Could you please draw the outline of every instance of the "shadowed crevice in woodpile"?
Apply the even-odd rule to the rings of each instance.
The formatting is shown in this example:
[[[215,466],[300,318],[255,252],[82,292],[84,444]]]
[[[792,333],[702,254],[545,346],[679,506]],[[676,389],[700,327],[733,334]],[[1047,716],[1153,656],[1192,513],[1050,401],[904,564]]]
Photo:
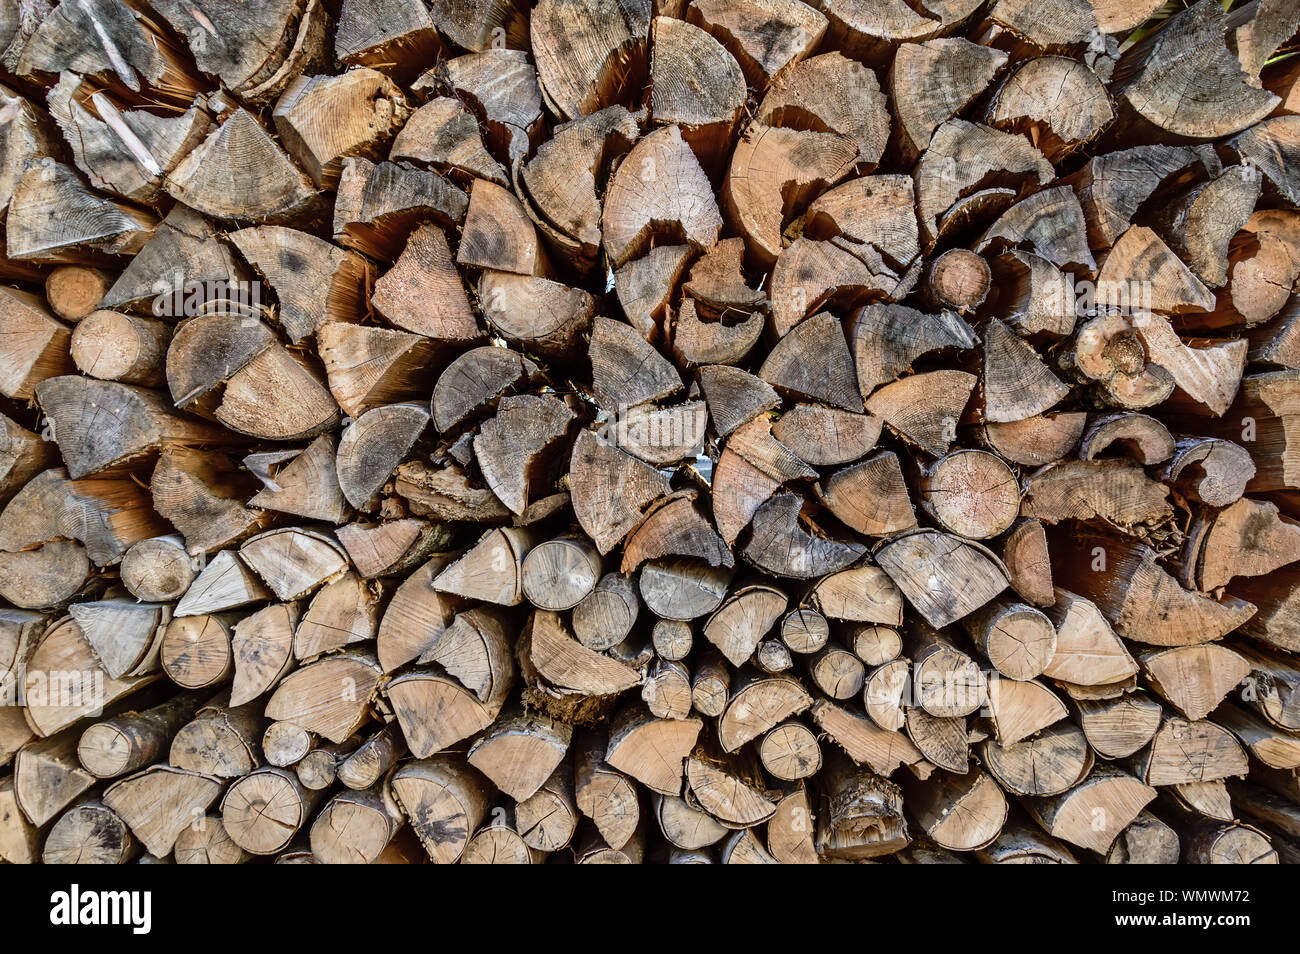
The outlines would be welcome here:
[[[1285,2],[1114,0],[744,0],[7,0],[0,36],[0,862],[353,863],[1290,863],[1300,861],[1300,221],[1300,16]]]

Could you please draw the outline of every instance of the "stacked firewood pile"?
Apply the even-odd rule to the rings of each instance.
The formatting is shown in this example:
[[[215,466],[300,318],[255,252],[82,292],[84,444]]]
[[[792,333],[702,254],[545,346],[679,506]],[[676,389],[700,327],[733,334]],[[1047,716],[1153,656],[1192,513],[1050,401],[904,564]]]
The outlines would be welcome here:
[[[1126,0],[689,0],[104,0],[5,0],[0,14],[0,737],[0,861],[15,862],[801,863],[822,861],[1275,863],[1300,857],[1300,89],[1294,0]]]

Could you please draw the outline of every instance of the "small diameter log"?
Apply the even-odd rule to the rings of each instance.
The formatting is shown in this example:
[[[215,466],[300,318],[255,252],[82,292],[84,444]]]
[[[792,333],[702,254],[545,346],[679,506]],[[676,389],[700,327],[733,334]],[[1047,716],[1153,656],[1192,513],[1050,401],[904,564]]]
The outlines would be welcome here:
[[[1177,832],[1154,815],[1144,810],[1118,836],[1105,857],[1106,864],[1177,864],[1180,856],[1180,840]]]
[[[975,312],[984,302],[993,284],[993,275],[989,265],[984,257],[968,250],[959,248],[948,250],[937,257],[930,263],[926,275],[926,291],[934,307],[941,309],[950,309],[964,315]]]
[[[981,707],[986,699],[985,676],[973,659],[950,642],[943,634],[922,624],[916,624],[906,633],[905,642],[908,657],[914,662],[916,703],[932,716],[950,718],[968,715]]]
[[[1044,613],[1028,605],[999,598],[964,619],[962,625],[975,644],[999,672],[1015,680],[1032,679],[1042,674],[1055,655],[1057,643],[1056,628]]]
[[[541,852],[529,847],[518,833],[512,810],[506,806],[499,806],[493,809],[490,820],[468,841],[460,858],[459,864],[539,864],[544,862],[546,856]]]
[[[369,789],[382,779],[406,750],[398,730],[391,726],[386,726],[364,741],[339,762],[336,772],[337,779],[351,790]]]
[[[94,724],[81,733],[77,748],[78,759],[87,770],[98,778],[113,778],[144,767],[158,760],[182,725],[192,720],[203,700],[200,693],[180,693],[166,702],[143,712],[130,712]]]
[[[261,744],[263,756],[270,765],[278,767],[289,768],[300,762],[312,749],[315,744],[315,740],[310,732],[290,722],[279,721],[270,723],[263,734]]]
[[[790,720],[770,730],[763,736],[758,748],[760,758],[766,771],[778,779],[793,781],[813,776],[820,770],[822,763],[821,749],[814,732],[802,723]]]
[[[153,387],[161,386],[165,380],[164,362],[171,335],[171,327],[159,321],[114,311],[97,310],[84,317],[73,332],[70,347],[71,357],[82,372],[95,378]]]
[[[596,547],[582,537],[572,537],[542,542],[529,551],[522,566],[524,596],[539,609],[555,611],[572,609],[592,593],[601,577],[601,559]]]
[[[725,709],[730,692],[730,671],[720,653],[714,650],[704,654],[696,664],[692,681],[692,703],[696,711],[706,716],[720,716]]]
[[[790,611],[782,619],[780,625],[780,633],[782,641],[792,652],[803,654],[815,653],[824,646],[829,638],[830,628],[826,618],[814,609],[808,608],[801,608]]]
[[[575,637],[586,647],[598,651],[603,651],[623,641],[631,631],[639,614],[640,602],[635,584],[630,578],[611,572],[601,577],[590,592],[573,607],[572,624]],[[525,589],[529,585],[525,578]],[[657,622],[655,632],[659,632]]]
[[[278,767],[264,767],[256,770],[232,783],[221,800],[222,821],[232,841],[251,854],[260,855],[277,854],[285,848],[308,821],[325,792],[312,792],[301,784],[294,773]]]
[[[1196,827],[1188,837],[1184,855],[1187,864],[1280,864],[1277,852],[1266,835],[1258,829],[1242,823],[1223,824],[1203,823]]]
[[[652,630],[652,641],[656,654],[662,659],[672,661],[683,661],[690,653],[694,644],[693,630],[688,622],[669,620],[657,620]]]
[[[233,672],[234,661],[232,628],[230,618],[216,615],[203,614],[175,618],[166,625],[159,650],[159,661],[163,671],[174,683],[185,688],[198,689],[214,686],[228,678]]]
[[[76,323],[94,312],[113,284],[112,276],[98,268],[81,265],[61,265],[51,270],[45,280],[45,296],[51,310],[59,317],[69,322]]]
[[[170,602],[184,596],[196,574],[196,570],[180,536],[174,535],[143,540],[132,545],[123,557],[119,569],[120,579],[131,595],[145,602]]]
[[[858,695],[863,690],[866,674],[865,665],[856,655],[835,642],[830,642],[808,659],[809,673],[815,685],[831,699],[847,699]]]
[[[692,706],[692,691],[689,671],[683,663],[656,658],[651,664],[641,688],[641,697],[653,715],[659,718],[684,719],[690,715]]]
[[[918,481],[922,508],[944,529],[971,539],[987,539],[1006,531],[1016,519],[1020,508],[1020,488],[1016,475],[1007,464],[995,455],[980,450],[964,450],[948,454],[931,464],[922,466]]]
[[[641,809],[635,781],[605,762],[604,756],[608,740],[603,731],[596,729],[585,729],[580,732],[574,743],[574,798],[578,810],[592,821],[606,843],[620,849],[631,837],[639,825]]]

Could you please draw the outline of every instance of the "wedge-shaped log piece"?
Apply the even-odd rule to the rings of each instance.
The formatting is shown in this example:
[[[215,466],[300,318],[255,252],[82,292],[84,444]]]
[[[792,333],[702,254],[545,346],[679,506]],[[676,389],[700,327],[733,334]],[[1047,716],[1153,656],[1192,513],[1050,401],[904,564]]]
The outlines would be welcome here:
[[[549,279],[503,272],[486,271],[480,278],[478,292],[484,315],[498,333],[524,350],[552,359],[567,360],[577,355],[582,336],[590,329],[596,304],[588,292]]]
[[[501,396],[540,372],[532,361],[509,349],[486,346],[472,349],[459,356],[441,374],[433,391],[432,404],[434,423],[440,432],[453,431],[469,418],[482,412]]]
[[[293,352],[277,344],[270,344],[227,380],[220,401],[213,414],[217,421],[242,434],[268,440],[294,440],[313,437],[333,425],[339,414],[337,405],[317,372]],[[295,395],[292,403],[281,400],[285,394]]]
[[[1131,693],[1114,699],[1093,700],[1081,699],[1075,701],[1075,719],[1087,737],[1088,743],[1099,755],[1112,759],[1129,757],[1149,743],[1159,727],[1163,717],[1163,709],[1159,702],[1144,694]]]
[[[319,531],[290,527],[268,531],[251,538],[240,546],[239,555],[246,564],[256,571],[279,598],[288,601],[301,598],[346,569],[348,564],[346,552],[332,539]]]
[[[696,25],[667,16],[657,16],[652,23],[652,46],[650,102],[651,119],[655,126],[677,125],[686,140],[707,169],[719,170],[731,143],[733,130],[742,113],[746,96],[745,78],[736,60],[723,44]],[[698,15],[701,11],[700,4],[693,4],[691,12]]]
[[[611,178],[605,195],[602,225],[603,242],[613,268],[618,268],[649,250],[656,236],[668,237],[677,242],[686,242],[698,249],[706,249],[717,241],[723,223],[710,183],[698,161],[676,126],[668,126],[650,133],[637,142]]]
[[[130,255],[136,253],[151,239],[158,222],[153,215],[134,206],[118,203],[91,190],[76,171],[54,159],[38,158],[29,163],[10,198],[7,220],[7,257],[19,260],[42,262],[75,261],[97,252],[113,255]]]
[[[425,5],[414,0],[383,0],[373,7],[364,0],[343,0],[334,38],[334,54],[342,62],[349,65],[365,65],[383,69],[405,68],[410,61],[422,63],[432,61],[442,49],[442,44],[429,11]]]
[[[1105,853],[1119,834],[1156,795],[1155,790],[1131,776],[1108,765],[1099,765],[1076,787],[1063,794],[1030,803],[1029,811],[1048,833],[1069,843],[1098,852]]]
[[[1077,686],[1103,686],[1124,681],[1138,672],[1137,665],[1098,607],[1086,598],[1057,587],[1055,604],[1046,611],[1057,629],[1057,647],[1043,675]]]
[[[173,197],[202,213],[220,219],[252,219],[259,222],[284,222],[305,213],[317,196],[312,184],[295,166],[250,113],[240,108],[166,176],[166,189]]]
[[[962,775],[943,773],[924,783],[915,783],[907,785],[905,805],[917,823],[935,843],[950,850],[965,851],[984,848],[996,838],[1005,824],[1008,810],[1005,797],[993,777],[977,769]]]
[[[310,732],[314,732],[335,743],[346,741],[366,720],[370,702],[383,672],[372,653],[354,650],[328,656],[297,669],[282,680],[266,704],[265,715],[270,719],[290,722]]]
[[[201,818],[221,794],[221,784],[216,778],[159,764],[115,783],[103,793],[103,803],[123,820],[152,856],[162,858],[170,854],[181,832],[197,818]]]
[[[1158,135],[1203,139],[1218,138],[1239,131],[1263,118],[1279,103],[1278,97],[1250,84],[1249,77],[1225,44],[1226,14],[1216,3],[1201,2],[1179,13],[1162,28],[1127,50],[1117,66],[1117,74],[1126,79],[1114,92],[1119,102]]]
[[[718,721],[718,740],[725,751],[732,752],[794,715],[804,711],[812,705],[812,698],[797,679],[786,676],[763,676],[750,672],[733,686],[731,695]]]
[[[360,509],[365,509],[372,498],[382,487],[422,434],[429,421],[429,413],[422,404],[407,403],[376,407],[366,411],[345,430],[339,444],[337,459],[338,484],[349,503]]]
[[[776,588],[762,584],[739,587],[710,617],[703,627],[703,635],[720,650],[734,666],[741,666],[750,658],[761,639],[784,613],[788,604],[786,595]]]
[[[911,740],[901,732],[887,730],[845,708],[825,700],[819,700],[812,706],[811,715],[815,723],[855,764],[867,766],[879,775],[889,776],[902,764],[913,766],[922,762],[923,757]],[[828,751],[828,763],[832,760]]]
[[[215,551],[254,532],[264,523],[263,514],[244,505],[243,501],[252,486],[246,475],[239,472],[225,455],[210,451],[200,451],[177,445],[169,445],[164,448],[154,469],[150,485],[155,510],[184,535],[187,550],[195,554]]]
[[[630,531],[625,542],[621,571],[628,575],[647,561],[673,556],[698,558],[714,567],[730,567],[735,564],[731,551],[696,505],[696,492],[692,490],[674,492],[651,506],[638,524]]]
[[[1018,742],[1003,744],[989,740],[982,744],[981,754],[989,772],[1009,793],[1022,795],[1051,796],[1063,794],[1076,785],[1091,770],[1093,757],[1083,732],[1071,723],[1056,723],[1042,732]]]
[[[619,100],[630,77],[628,63],[639,63],[642,74],[651,19],[651,4],[635,3],[625,7],[607,0],[594,4],[580,3],[573,0],[545,0],[533,10],[530,20],[530,40],[537,64],[538,80],[549,108],[562,120],[575,119]]]
[[[850,136],[857,144],[860,162],[874,167],[884,152],[889,135],[889,116],[884,95],[874,72],[863,65],[837,52],[829,52],[800,61],[792,68],[779,75],[762,100],[757,118],[765,125],[815,129]]]
[[[377,651],[379,662],[386,673],[417,658],[436,643],[455,617],[459,601],[456,597],[442,594],[430,585],[432,580],[454,558],[454,553],[438,553],[433,555],[397,588],[384,610],[377,635]]]
[[[987,117],[989,125],[995,128],[1028,134],[1048,159],[1055,164],[1096,137],[1113,118],[1114,112],[1101,79],[1085,63],[1063,56],[1044,56],[1025,61],[993,94]]]
[[[813,579],[847,567],[864,555],[865,547],[857,542],[836,540],[825,535],[815,526],[805,529],[801,522],[801,499],[793,493],[782,492],[775,495],[759,507],[754,516],[752,536],[742,551],[746,560],[762,571],[778,576],[800,579]]]
[[[75,376],[63,376],[46,380],[37,387],[36,396],[53,425],[54,435],[72,477],[78,478],[93,474],[172,445],[218,445],[231,443],[235,437],[222,429],[188,416],[179,415],[161,393],[117,383]],[[101,418],[105,415],[111,416],[111,427]]]
[[[306,660],[326,652],[342,649],[354,643],[369,641],[375,637],[380,615],[379,596],[354,572],[349,571],[321,588],[315,595],[296,630],[294,640],[294,657],[300,660]]]
[[[765,264],[774,263],[783,246],[782,233],[788,222],[799,215],[818,194],[842,180],[851,170],[857,158],[857,144],[849,137],[836,134],[768,127],[752,122],[736,147],[723,185],[722,204],[732,225],[744,235],[750,254]]]
[[[685,761],[694,748],[703,724],[701,720],[693,717],[683,720],[656,719],[642,706],[629,706],[617,713],[611,724],[605,760],[609,765],[639,781],[652,791],[663,795],[682,796],[686,773]]]
[[[962,371],[942,370],[911,375],[878,389],[866,401],[866,410],[881,419],[907,439],[932,455],[939,456],[947,452],[956,435],[956,428],[978,378]]]
[[[689,790],[704,810],[726,826],[747,827],[762,823],[774,813],[775,805],[765,797],[755,785],[751,785],[744,776],[733,774],[728,769],[732,767],[725,761],[715,762],[698,752],[687,759],[686,770]]]
[[[458,174],[463,178],[479,178],[501,187],[509,185],[506,171],[484,147],[477,121],[472,113],[456,98],[443,96],[433,98],[413,112],[394,138],[389,154],[393,161],[407,160],[429,165],[442,172]],[[412,8],[427,19],[427,10],[421,6]],[[353,6],[360,7],[360,3],[352,0]]]
[[[1279,568],[1300,560],[1300,523],[1279,514],[1275,504],[1242,497],[1226,508],[1195,522],[1207,528],[1201,533],[1193,532],[1194,537],[1200,537],[1199,547],[1192,550],[1191,562],[1198,588],[1207,593],[1228,585],[1236,577],[1267,577]]]
[[[158,668],[158,652],[163,632],[169,620],[169,608],[164,604],[149,604],[120,599],[110,599],[78,603],[69,607],[69,613],[76,622],[99,663],[111,678],[145,675]]]
[[[1190,645],[1214,640],[1244,624],[1255,613],[1255,606],[1230,596],[1218,601],[1183,588],[1174,577],[1159,566],[1157,552],[1133,539],[1074,532],[1052,537],[1053,562],[1063,585],[1093,601],[1124,638],[1157,646]],[[1105,565],[1106,572],[1093,572],[1093,565]]]
[[[504,397],[498,403],[496,416],[483,423],[473,442],[475,458],[489,486],[500,500],[514,513],[521,515],[543,484],[549,459],[562,442],[574,418],[573,413],[558,399],[548,396],[521,395]]]
[[[276,129],[287,149],[321,189],[336,187],[343,156],[379,154],[393,134],[405,124],[410,111],[401,89],[382,73],[364,66],[333,76],[298,76],[292,80],[276,104],[272,114]]]
[[[216,554],[202,570],[176,606],[173,614],[178,617],[220,612],[268,599],[270,592],[255,573],[231,550],[223,550]]]
[[[280,304],[279,320],[295,344],[312,334],[327,321],[357,321],[365,311],[365,286],[373,277],[372,268],[356,253],[341,249],[310,234],[279,226],[259,226],[230,233],[230,239],[242,255],[272,287]]]
[[[852,348],[859,389],[864,397],[869,396],[879,387],[895,380],[910,369],[919,358],[932,352],[948,349],[964,350],[975,346],[976,339],[970,327],[952,312],[926,314],[899,304],[872,304],[856,312],[848,324],[847,333]]]
[[[371,299],[372,306],[391,323],[404,330],[440,341],[462,345],[480,340],[484,336],[471,309],[465,288],[456,270],[444,232],[434,224],[423,224],[413,232],[395,265],[376,282]],[[462,239],[460,252],[464,253],[466,240]]]
[[[505,693],[483,702],[457,681],[432,668],[413,668],[392,679],[384,689],[412,755],[422,758],[441,752],[491,726],[500,712],[505,700]]]
[[[501,718],[469,748],[468,762],[490,779],[497,788],[519,802],[524,802],[538,792],[564,758],[572,738],[572,727],[542,715],[520,712]]]
[[[459,596],[505,606],[518,605],[523,599],[523,585],[522,562],[533,545],[533,536],[528,530],[517,528],[500,528],[487,531],[468,551],[440,571],[431,584],[434,589]]]
[[[18,289],[3,287],[0,291],[0,304],[3,308],[0,325],[5,344],[0,352],[4,359],[4,371],[0,375],[0,394],[19,400],[31,400],[35,386],[48,378],[75,373],[75,366],[68,352],[71,339],[71,330],[51,314],[38,296]]]
[[[31,855],[19,855],[34,864],[39,843],[39,829],[54,819],[76,799],[96,784],[97,780],[81,766],[76,756],[76,733],[66,733],[54,737],[37,740],[23,746],[15,756],[13,774],[5,779],[7,786],[0,788],[0,793],[4,793],[4,812],[7,821],[5,847],[9,852],[31,850]],[[16,845],[11,843],[8,819],[11,812],[20,829],[15,840],[22,842]],[[9,863],[22,863],[7,855]]]
[[[890,540],[875,553],[877,561],[911,603],[932,627],[941,628],[968,615],[988,602],[1009,585],[1009,579],[1000,561],[979,544],[936,531],[924,529],[900,535]]]
[[[859,533],[869,536],[884,536],[915,527],[917,523],[897,456],[892,451],[882,451],[858,463],[833,472],[815,488],[819,500],[844,524]]]
[[[336,242],[358,249],[370,257],[391,262],[399,256],[407,238],[422,222],[428,220],[441,227],[450,227],[464,218],[468,202],[466,194],[437,173],[391,162],[373,163],[362,157],[345,158],[334,205],[333,232]]]
[[[158,678],[156,673],[145,675],[124,675],[119,678],[109,676],[77,622],[71,617],[63,617],[48,628],[26,662],[27,703],[24,714],[30,727],[39,736],[47,738],[87,717],[97,716],[107,707],[146,686]],[[32,692],[43,686],[44,692]]]
[[[335,463],[336,455],[335,443],[332,435],[320,435],[300,452],[293,450],[250,455],[244,459],[244,467],[262,480],[263,489],[248,501],[248,505],[297,515],[309,519],[340,523],[346,515],[346,503],[338,480]]]
[[[1157,694],[1168,701],[1187,719],[1195,721],[1205,718],[1251,671],[1249,662],[1226,647],[1213,642],[1199,645],[1149,650],[1139,654],[1138,659],[1147,682]]]

